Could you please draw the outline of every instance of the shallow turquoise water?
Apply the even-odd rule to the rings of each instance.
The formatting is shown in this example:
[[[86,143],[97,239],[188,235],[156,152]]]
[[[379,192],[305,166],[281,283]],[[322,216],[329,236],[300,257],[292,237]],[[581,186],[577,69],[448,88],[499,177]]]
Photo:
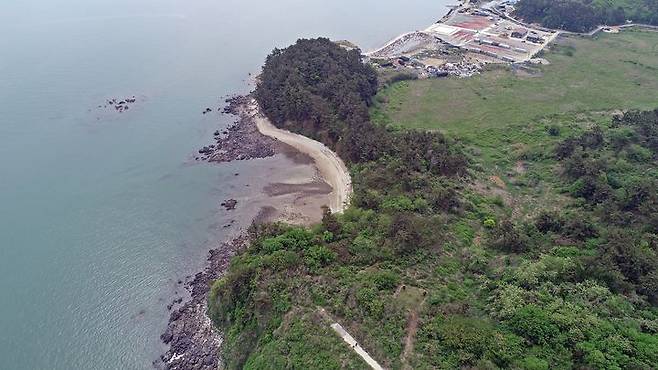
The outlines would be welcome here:
[[[256,210],[243,208],[229,215],[217,205],[228,196],[247,199],[258,192],[275,167],[286,163],[282,158],[224,165],[195,164],[190,158],[198,147],[208,143],[213,131],[229,123],[229,119],[216,114],[200,115],[205,106],[218,107],[221,95],[244,92],[249,72],[256,72],[267,53],[275,46],[283,47],[300,37],[324,36],[351,40],[369,50],[401,32],[424,27],[445,13],[448,1],[414,0],[405,2],[292,0],[277,1],[179,0],[59,0],[23,0],[14,4],[0,3],[0,227],[0,369],[147,369],[162,350],[158,337],[164,329],[168,315],[166,308],[178,288],[176,281],[201,269],[207,250],[235,230],[222,228],[230,219],[248,220]],[[140,101],[123,114],[95,108],[109,98],[133,95]]]

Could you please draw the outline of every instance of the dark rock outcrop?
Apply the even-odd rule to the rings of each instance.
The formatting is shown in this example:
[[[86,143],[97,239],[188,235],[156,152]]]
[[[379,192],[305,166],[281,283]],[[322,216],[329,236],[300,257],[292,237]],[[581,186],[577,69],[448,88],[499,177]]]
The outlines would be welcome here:
[[[190,294],[191,298],[180,307],[172,311],[167,329],[161,336],[162,341],[170,346],[169,350],[153,363],[156,368],[168,370],[178,369],[215,370],[220,366],[220,348],[222,341],[221,336],[214,328],[210,319],[207,315],[207,302],[211,284],[222,276],[228,267],[231,258],[237,250],[244,247],[247,241],[246,237],[239,237],[228,243],[224,243],[220,248],[209,251],[208,264],[204,271],[196,274],[193,279],[185,285]],[[182,298],[175,299],[173,304],[182,304]]]
[[[221,203],[221,206],[225,207],[226,210],[233,210],[236,208],[237,204],[237,200],[233,199],[228,199]]]
[[[269,157],[275,154],[276,146],[281,144],[274,139],[264,135],[259,132],[253,119],[246,111],[245,107],[250,98],[242,96],[238,96],[225,100],[229,104],[224,108],[223,113],[237,115],[238,119],[232,126],[221,132],[217,129],[213,135],[216,145],[205,146],[198,151],[202,154],[201,159],[212,162],[228,162],[236,160],[246,160]]]

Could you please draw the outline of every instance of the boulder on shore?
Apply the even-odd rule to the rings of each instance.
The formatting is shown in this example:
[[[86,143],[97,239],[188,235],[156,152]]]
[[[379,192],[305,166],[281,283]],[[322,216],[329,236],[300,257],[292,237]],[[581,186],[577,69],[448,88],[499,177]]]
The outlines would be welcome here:
[[[227,211],[228,210],[233,210],[236,208],[237,204],[237,200],[233,199],[228,199],[221,203],[221,206],[225,207]]]

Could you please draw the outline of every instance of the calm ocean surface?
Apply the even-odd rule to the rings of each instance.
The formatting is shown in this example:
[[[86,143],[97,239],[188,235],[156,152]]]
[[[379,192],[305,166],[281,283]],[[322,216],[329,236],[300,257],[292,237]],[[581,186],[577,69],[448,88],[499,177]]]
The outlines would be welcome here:
[[[231,196],[243,201],[258,195],[266,179],[277,180],[277,168],[287,163],[285,157],[217,166],[192,162],[191,157],[200,146],[210,143],[213,131],[230,123],[230,119],[217,114],[201,115],[205,107],[219,108],[222,95],[246,92],[248,73],[257,71],[268,52],[275,47],[284,47],[300,37],[326,36],[335,39],[348,39],[369,50],[402,32],[424,28],[447,12],[448,0],[374,1],[266,0],[1,0],[0,5],[0,295],[0,369],[148,369],[163,350],[159,338],[168,318],[167,305],[181,289],[175,282],[202,268],[208,250],[238,229],[221,227],[234,219],[243,224],[255,214],[256,208],[243,208],[231,213],[221,210],[218,203]],[[134,96],[139,100],[128,111],[120,114],[109,109],[99,108],[108,98]]]

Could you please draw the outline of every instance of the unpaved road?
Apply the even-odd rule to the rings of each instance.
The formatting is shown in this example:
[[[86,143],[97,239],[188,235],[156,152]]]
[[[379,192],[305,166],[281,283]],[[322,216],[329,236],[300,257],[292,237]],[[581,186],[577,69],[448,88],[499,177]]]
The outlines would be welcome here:
[[[403,365],[403,369],[412,369],[408,362],[410,357],[414,350],[414,341],[417,333],[418,325],[418,315],[416,310],[412,309],[409,314],[407,325],[407,334],[405,338],[405,345],[404,350],[402,354],[401,359]]]
[[[307,137],[277,128],[262,114],[256,101],[252,100],[249,105],[248,108],[256,123],[258,129],[262,134],[279,140],[284,143],[289,145],[312,158],[321,176],[333,189],[330,195],[330,202],[329,206],[332,212],[337,213],[343,212],[347,207],[352,191],[352,184],[349,172],[343,161],[336,154],[323,144]]]

